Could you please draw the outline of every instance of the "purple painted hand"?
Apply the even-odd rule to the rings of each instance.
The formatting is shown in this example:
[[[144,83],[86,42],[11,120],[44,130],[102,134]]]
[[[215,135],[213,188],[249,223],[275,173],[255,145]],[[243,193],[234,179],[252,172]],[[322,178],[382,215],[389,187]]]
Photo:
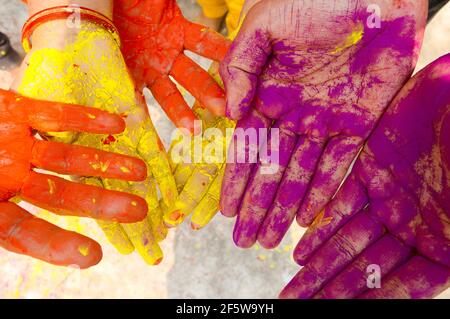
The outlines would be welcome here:
[[[227,92],[227,116],[239,121],[237,127],[245,129],[249,127],[279,129],[279,148],[270,150],[279,154],[278,173],[268,175],[263,172],[265,164],[237,163],[227,165],[222,192],[221,207],[224,215],[237,218],[234,233],[234,242],[241,247],[250,247],[257,241],[266,248],[277,247],[296,215],[299,225],[310,225],[314,218],[334,195],[351,163],[387,106],[412,73],[423,36],[427,13],[427,1],[355,0],[263,0],[250,8],[238,36],[221,67],[221,73]],[[251,146],[248,142],[243,152],[248,152]]]
[[[297,262],[304,266],[283,291],[280,297],[289,298],[428,298],[435,296],[450,286],[450,64],[450,54],[434,62],[408,82],[392,103],[366,144],[351,173],[336,196],[325,208],[301,240],[294,254]],[[379,278],[381,289],[367,289],[375,287]]]

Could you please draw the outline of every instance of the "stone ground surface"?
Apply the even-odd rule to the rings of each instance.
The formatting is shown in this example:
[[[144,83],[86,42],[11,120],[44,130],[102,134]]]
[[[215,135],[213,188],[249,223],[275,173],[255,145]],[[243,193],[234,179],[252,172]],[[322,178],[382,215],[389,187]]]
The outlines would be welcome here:
[[[295,226],[277,250],[267,251],[257,246],[248,250],[242,250],[235,247],[231,239],[233,221],[218,215],[208,227],[198,232],[193,232],[187,223],[172,232],[163,244],[166,259],[157,267],[149,267],[135,254],[128,256],[119,255],[107,242],[95,224],[91,221],[65,218],[58,218],[39,211],[39,214],[65,228],[80,231],[96,239],[102,244],[104,251],[104,258],[98,266],[82,272],[75,269],[54,267],[32,259],[0,250],[0,298],[182,298],[275,298],[280,290],[298,270],[291,257],[291,253],[303,230]],[[420,69],[436,58],[450,51],[450,3],[439,14],[430,24],[426,33],[426,39],[418,67]],[[25,7],[18,1],[0,0],[0,31],[8,34],[15,48],[20,51],[20,29],[26,17]],[[152,117],[167,144],[172,127],[165,116],[158,108],[152,97],[148,93],[148,101]],[[194,18],[199,12],[194,0],[178,0],[188,18]],[[0,70],[0,81],[9,76]],[[446,291],[440,298],[450,298],[450,292]],[[206,68],[209,61],[200,59],[201,64]]]

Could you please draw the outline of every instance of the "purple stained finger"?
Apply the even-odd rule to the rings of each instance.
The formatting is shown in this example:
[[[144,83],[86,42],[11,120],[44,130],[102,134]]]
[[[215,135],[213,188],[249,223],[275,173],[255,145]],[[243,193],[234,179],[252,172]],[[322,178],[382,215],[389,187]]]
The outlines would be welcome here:
[[[300,136],[298,140],[286,171],[279,185],[275,199],[271,202],[271,206],[267,213],[260,230],[258,234],[258,240],[261,245],[266,248],[274,248],[278,246],[292,223],[300,206],[301,200],[305,193],[312,176],[313,171],[321,152],[324,142],[319,140],[312,140],[305,136]]]
[[[255,164],[249,159],[255,151],[257,156],[258,144],[258,130],[261,128],[269,128],[269,120],[253,109],[242,120],[238,121],[232,143],[228,152],[227,164],[224,176],[221,192],[221,196],[220,205],[222,214],[228,217],[235,217],[240,206],[241,200]],[[242,155],[243,161],[238,161],[239,155]]]
[[[312,297],[330,280],[352,261],[358,255],[371,244],[380,238],[384,233],[384,228],[382,224],[371,216],[370,212],[366,210],[358,214],[343,227],[321,247],[306,265],[300,271],[285,288],[280,295],[281,298],[290,298],[303,299]]]
[[[413,258],[398,268],[385,279],[380,289],[373,289],[361,295],[360,299],[417,299],[432,298],[437,296],[450,286],[450,270],[449,268],[430,261],[420,256],[414,256]]]
[[[412,248],[408,247],[391,235],[387,234],[363,252],[348,266],[332,280],[319,292],[313,297],[317,299],[346,299],[355,298],[368,289],[379,289],[384,282],[384,278],[389,272],[402,264],[411,256]]]

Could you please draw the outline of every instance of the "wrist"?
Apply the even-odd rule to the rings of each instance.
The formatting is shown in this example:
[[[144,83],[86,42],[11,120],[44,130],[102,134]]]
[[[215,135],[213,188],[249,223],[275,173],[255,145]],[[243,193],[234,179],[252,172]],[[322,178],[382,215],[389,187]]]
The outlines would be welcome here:
[[[33,49],[48,48],[63,49],[66,45],[74,42],[79,33],[85,25],[92,24],[89,29],[105,26],[102,20],[98,24],[90,23],[94,22],[92,16],[103,16],[103,20],[109,20],[106,24],[111,25],[112,9],[113,0],[92,1],[90,0],[28,0],[29,12],[31,18],[34,21],[28,25],[31,26],[23,39],[32,38],[32,45]],[[70,8],[68,12],[63,8],[67,6]],[[38,21],[36,16],[40,17]],[[76,7],[80,7],[79,11]]]
[[[29,17],[41,11],[49,8],[54,7],[69,5],[84,7],[93,10],[102,14],[112,20],[113,12],[113,0],[91,1],[93,0],[27,0],[29,15]]]

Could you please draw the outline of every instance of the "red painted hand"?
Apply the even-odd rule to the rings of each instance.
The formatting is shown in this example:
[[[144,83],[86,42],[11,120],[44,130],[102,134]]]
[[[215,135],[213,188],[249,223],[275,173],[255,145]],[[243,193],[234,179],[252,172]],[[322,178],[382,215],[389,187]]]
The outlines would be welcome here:
[[[0,89],[0,246],[11,251],[31,256],[56,265],[77,265],[81,268],[87,268],[99,262],[102,256],[101,248],[96,242],[84,236],[61,229],[31,215],[23,209],[8,200],[17,195],[22,199],[58,214],[93,218],[124,223],[138,222],[146,217],[147,207],[145,200],[137,196],[76,183],[55,176],[35,172],[33,168],[40,168],[61,174],[104,177],[133,181],[143,181],[147,174],[145,163],[139,159],[85,147],[53,142],[38,140],[33,137],[33,130],[59,132],[68,130],[82,132],[109,134],[121,133],[125,128],[125,123],[120,117],[97,109],[59,103],[53,103],[33,100]]]
[[[225,115],[225,95],[223,91],[210,75],[184,54],[184,50],[188,50],[208,58],[218,61],[222,60],[228,48],[228,41],[216,32],[203,26],[192,23],[184,18],[175,0],[116,0],[114,8],[114,23],[118,27],[122,42],[122,52],[139,89],[148,87],[158,102],[177,127],[187,128],[193,133],[195,116],[170,77],[172,77],[215,115]]]

